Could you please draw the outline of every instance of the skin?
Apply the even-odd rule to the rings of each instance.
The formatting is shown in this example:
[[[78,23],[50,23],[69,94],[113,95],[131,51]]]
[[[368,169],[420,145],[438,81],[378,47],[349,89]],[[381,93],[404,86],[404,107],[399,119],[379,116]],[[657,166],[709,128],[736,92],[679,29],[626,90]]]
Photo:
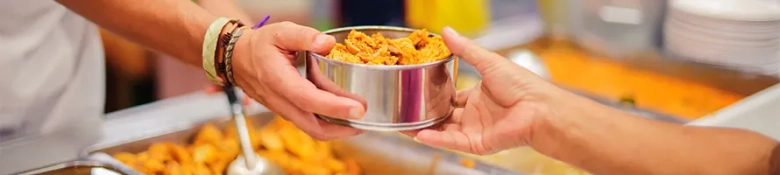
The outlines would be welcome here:
[[[520,146],[530,146],[539,152],[583,169],[594,174],[722,174],[765,175],[779,172],[769,172],[780,167],[780,150],[777,141],[757,133],[738,129],[687,126],[663,122],[632,115],[600,104],[566,91],[551,84],[525,69],[494,53],[483,49],[450,28],[445,28],[443,35],[445,42],[452,52],[475,66],[484,78],[481,83],[470,90],[459,92],[456,101],[457,108],[450,120],[441,126],[407,133],[423,143],[482,155]],[[772,159],[773,148],[776,154]]]
[[[360,134],[358,130],[324,123],[313,116],[314,113],[341,118],[361,118],[365,112],[365,107],[359,102],[319,90],[299,74],[293,64],[295,51],[308,50],[321,53],[328,52],[336,40],[331,36],[325,35],[314,29],[287,22],[281,22],[267,25],[257,30],[246,30],[236,44],[233,58],[234,76],[238,85],[249,96],[296,125],[316,139],[325,140]],[[211,12],[189,1],[181,0],[57,0],[63,5],[113,33],[152,49],[172,56],[194,66],[201,66],[201,50],[205,33],[211,22],[217,19],[216,15],[236,17],[245,20],[251,20],[236,11],[230,10],[236,8],[206,5]],[[206,4],[219,0],[206,0]]]

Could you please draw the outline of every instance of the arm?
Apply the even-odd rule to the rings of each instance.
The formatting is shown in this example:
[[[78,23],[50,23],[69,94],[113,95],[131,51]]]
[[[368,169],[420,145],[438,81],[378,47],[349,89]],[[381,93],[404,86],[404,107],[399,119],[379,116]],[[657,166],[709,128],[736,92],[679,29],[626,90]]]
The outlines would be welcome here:
[[[216,17],[194,3],[182,0],[59,0],[57,1],[75,12],[96,23],[105,29],[155,50],[163,52],[196,66],[201,66],[201,49],[205,32],[210,24]]]
[[[772,139],[759,134],[744,130],[723,128],[686,126],[663,122],[630,115],[625,113],[567,93],[571,98],[558,98],[572,101],[557,104],[572,104],[560,109],[556,115],[543,120],[536,125],[532,136],[531,146],[542,153],[584,169],[595,174],[724,174],[761,175],[770,174],[770,168],[778,169],[780,157],[774,156],[774,163],[770,163],[772,152],[778,153],[778,143]]]
[[[235,17],[240,20],[247,25],[252,25],[255,23],[250,16],[243,12],[243,9],[239,8],[238,4],[235,3],[235,0],[197,0],[198,5],[199,5],[209,12],[216,15],[221,16]]]

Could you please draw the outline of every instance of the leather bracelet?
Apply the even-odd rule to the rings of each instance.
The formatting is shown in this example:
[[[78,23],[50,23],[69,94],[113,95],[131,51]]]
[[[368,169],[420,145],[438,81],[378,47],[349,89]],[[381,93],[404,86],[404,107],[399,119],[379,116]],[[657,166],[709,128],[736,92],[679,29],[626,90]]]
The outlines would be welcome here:
[[[227,19],[229,18],[219,17],[211,23],[205,34],[204,39],[202,50],[202,65],[205,72],[209,80],[216,84],[222,85],[224,84],[217,79],[217,74],[215,66],[215,57],[217,46],[217,42],[224,26],[231,20]]]
[[[243,28],[237,28],[233,33],[232,37],[226,47],[225,58],[225,71],[227,79],[227,83],[232,84],[230,85],[235,85],[236,83],[233,77],[232,66],[232,62],[233,50],[235,46],[235,42],[236,43],[243,32],[242,31]]]
[[[244,26],[240,21],[236,19],[232,19],[223,29],[220,35],[220,39],[219,39],[216,51],[215,62],[216,76],[217,74],[218,81],[223,83],[223,84],[227,83],[227,79],[225,71],[225,57],[224,57],[229,40],[232,38],[232,33],[238,28]]]
[[[233,36],[229,42],[228,43],[225,54],[225,73],[227,78],[227,82],[235,86],[237,85],[233,76],[232,62],[233,50],[235,46],[235,44],[238,40],[240,36],[243,32],[241,31],[246,28],[240,27],[242,28],[237,28],[235,32],[233,32]],[[261,22],[253,26],[252,29],[256,29],[262,27],[265,23],[269,21],[271,15],[267,15]]]

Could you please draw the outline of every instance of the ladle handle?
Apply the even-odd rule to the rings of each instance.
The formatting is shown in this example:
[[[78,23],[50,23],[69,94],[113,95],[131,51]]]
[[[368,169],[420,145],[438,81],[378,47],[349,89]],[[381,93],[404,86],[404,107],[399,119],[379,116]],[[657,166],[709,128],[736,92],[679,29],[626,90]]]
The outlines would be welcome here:
[[[234,87],[230,85],[222,86],[226,94],[230,106],[230,110],[236,125],[237,132],[239,136],[239,139],[246,166],[250,171],[254,169],[256,164],[256,157],[252,147],[251,142],[249,138],[249,134],[245,118],[244,113],[243,107],[239,100],[235,91]]]

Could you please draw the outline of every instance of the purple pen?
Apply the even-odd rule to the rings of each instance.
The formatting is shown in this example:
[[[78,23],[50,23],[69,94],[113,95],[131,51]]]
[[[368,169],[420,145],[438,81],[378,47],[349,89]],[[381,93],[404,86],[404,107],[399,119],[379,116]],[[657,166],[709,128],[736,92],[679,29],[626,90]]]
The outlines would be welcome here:
[[[253,26],[252,29],[256,29],[261,27],[270,19],[270,15],[267,15],[261,22]]]

